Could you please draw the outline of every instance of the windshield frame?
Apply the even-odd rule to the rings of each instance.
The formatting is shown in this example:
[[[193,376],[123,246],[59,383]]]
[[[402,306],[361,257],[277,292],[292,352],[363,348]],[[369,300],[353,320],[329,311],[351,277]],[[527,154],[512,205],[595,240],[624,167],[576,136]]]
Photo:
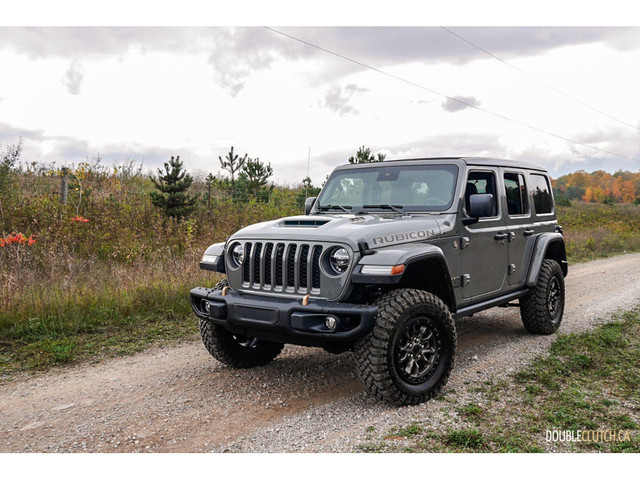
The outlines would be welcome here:
[[[410,213],[441,213],[446,212],[455,206],[456,196],[461,166],[456,162],[433,162],[417,164],[401,163],[396,164],[389,162],[370,164],[366,166],[359,164],[346,166],[337,168],[332,172],[318,196],[311,213],[320,214],[332,213],[333,214],[341,214],[348,213],[353,214],[366,213],[387,214]],[[386,206],[371,208],[364,208],[364,205],[353,205],[353,201],[347,208],[349,212],[340,211],[340,205],[330,203],[325,205],[321,204],[322,197],[331,181],[347,172],[359,170],[367,171],[374,170],[382,171],[382,169],[421,170],[432,170],[440,169],[438,168],[448,170],[453,174],[452,187],[449,199],[449,203],[445,205],[401,205],[393,204],[394,207],[401,207],[402,212],[396,212],[394,208],[391,209]]]

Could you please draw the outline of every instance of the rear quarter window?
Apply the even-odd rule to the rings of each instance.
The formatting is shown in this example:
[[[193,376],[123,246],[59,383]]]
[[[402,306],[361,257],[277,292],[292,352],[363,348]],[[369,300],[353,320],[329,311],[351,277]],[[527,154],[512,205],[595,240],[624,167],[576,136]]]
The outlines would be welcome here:
[[[546,176],[539,174],[532,174],[529,176],[530,184],[530,189],[533,196],[533,203],[536,214],[548,214],[553,212],[553,203],[550,186]]]

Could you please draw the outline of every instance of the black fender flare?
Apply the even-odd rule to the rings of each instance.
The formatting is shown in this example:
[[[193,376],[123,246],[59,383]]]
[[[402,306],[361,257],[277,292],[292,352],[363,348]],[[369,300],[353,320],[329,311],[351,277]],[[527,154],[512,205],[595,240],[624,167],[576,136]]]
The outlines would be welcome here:
[[[563,234],[557,233],[545,233],[538,235],[534,247],[528,272],[526,279],[526,286],[531,287],[536,286],[539,275],[544,259],[549,258],[557,260],[561,267],[564,276],[568,275],[568,265]]]
[[[412,267],[423,262],[437,262],[442,272],[445,289],[449,298],[444,300],[454,314],[456,310],[456,304],[450,272],[444,254],[440,248],[432,244],[413,244],[409,250],[405,244],[400,248],[391,247],[377,250],[375,255],[369,255],[362,257],[352,273],[351,283],[387,285],[400,284],[406,273],[410,271]],[[368,275],[362,273],[362,267],[367,265],[376,266],[391,266],[405,264],[405,269],[402,273],[395,275]]]

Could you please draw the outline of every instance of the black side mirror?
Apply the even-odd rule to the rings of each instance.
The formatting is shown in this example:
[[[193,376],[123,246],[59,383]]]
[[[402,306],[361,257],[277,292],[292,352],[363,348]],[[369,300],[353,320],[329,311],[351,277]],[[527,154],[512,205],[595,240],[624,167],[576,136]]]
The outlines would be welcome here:
[[[305,215],[309,215],[313,206],[315,203],[317,197],[310,197],[305,200],[304,212],[305,210]]]
[[[476,223],[480,218],[493,216],[493,210],[494,202],[492,194],[474,194],[469,197],[470,206],[468,214],[472,218],[466,218],[462,220],[465,225]]]

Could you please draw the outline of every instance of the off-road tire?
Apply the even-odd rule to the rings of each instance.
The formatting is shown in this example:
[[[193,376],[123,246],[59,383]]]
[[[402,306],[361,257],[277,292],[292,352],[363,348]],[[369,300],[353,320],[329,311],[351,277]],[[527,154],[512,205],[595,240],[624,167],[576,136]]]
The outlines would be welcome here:
[[[355,344],[355,354],[358,374],[368,391],[377,398],[396,405],[409,405],[422,403],[437,395],[448,380],[453,367],[457,341],[454,321],[448,307],[437,296],[421,290],[409,289],[398,289],[386,293],[377,301],[378,313],[373,331]],[[413,376],[405,370],[410,366],[403,363],[403,358],[419,354],[425,358],[425,373],[421,376]],[[415,335],[415,349],[410,354],[406,349],[412,330]],[[418,363],[414,360],[410,368],[411,372]],[[417,341],[418,336],[425,343],[420,346]],[[431,353],[424,345],[429,342]],[[426,361],[425,351],[430,360]]]
[[[538,334],[553,334],[559,327],[561,322],[564,309],[565,294],[564,279],[561,267],[555,260],[545,259],[542,265],[537,283],[526,296],[520,299],[520,305],[521,317],[526,330],[531,333]]]
[[[213,324],[210,320],[199,318],[199,326],[202,340],[209,353],[218,361],[234,368],[249,368],[264,365],[275,359],[283,349],[284,344],[264,340],[253,337],[246,337],[233,334],[220,325]],[[226,279],[216,285],[213,289],[221,289],[229,285]]]

